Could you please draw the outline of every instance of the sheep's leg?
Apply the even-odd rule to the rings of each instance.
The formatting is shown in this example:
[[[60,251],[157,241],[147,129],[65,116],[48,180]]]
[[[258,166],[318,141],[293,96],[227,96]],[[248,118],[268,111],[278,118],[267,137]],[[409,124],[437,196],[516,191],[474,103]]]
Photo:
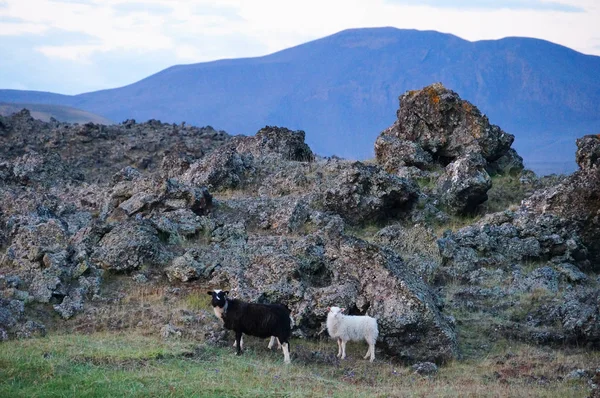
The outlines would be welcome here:
[[[372,345],[369,341],[369,347],[364,359],[368,359],[370,355],[370,362],[373,362],[375,358],[375,346],[374,342]]]
[[[284,356],[284,362],[285,364],[289,364],[291,363],[289,351],[289,344],[286,342],[285,341],[282,345],[282,349]]]
[[[271,336],[270,339],[270,341],[268,345],[268,349],[272,349],[272,348],[275,344],[275,340],[277,343],[277,349],[281,349],[282,347],[282,346],[278,337],[274,336]]]
[[[242,338],[240,339],[240,343],[242,350],[243,348],[243,335]],[[237,346],[237,341],[234,341],[233,346],[235,349]]]
[[[338,338],[337,340],[338,348],[338,352],[337,357],[340,358],[342,354],[342,345],[341,347],[342,342],[341,338]]]
[[[370,344],[371,355],[370,356],[370,362],[373,362],[375,358],[375,344],[373,343],[374,344]]]
[[[240,331],[236,331],[236,338],[237,350],[236,355],[241,355],[241,342],[243,333]]]
[[[342,354],[341,359],[345,359],[346,357],[346,345],[347,341],[342,340],[342,344],[341,342],[342,348]]]

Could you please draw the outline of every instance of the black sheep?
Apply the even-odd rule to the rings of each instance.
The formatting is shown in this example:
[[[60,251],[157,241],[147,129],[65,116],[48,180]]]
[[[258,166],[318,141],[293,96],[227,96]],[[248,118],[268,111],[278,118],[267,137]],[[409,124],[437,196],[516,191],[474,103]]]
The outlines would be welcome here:
[[[207,292],[207,294],[212,296],[212,305],[216,316],[223,321],[224,328],[235,331],[236,335],[237,356],[241,354],[241,340],[243,334],[264,338],[272,336],[277,338],[281,344],[284,355],[284,361],[286,364],[290,363],[289,346],[289,340],[291,336],[291,323],[290,310],[285,306],[281,304],[267,304],[249,303],[235,299],[231,299],[227,297],[229,291],[216,290]]]

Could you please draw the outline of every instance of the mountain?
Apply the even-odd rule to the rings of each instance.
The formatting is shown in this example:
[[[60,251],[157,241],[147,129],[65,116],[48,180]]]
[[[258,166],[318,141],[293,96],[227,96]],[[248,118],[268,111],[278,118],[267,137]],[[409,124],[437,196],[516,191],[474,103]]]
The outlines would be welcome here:
[[[541,173],[574,171],[575,137],[600,131],[600,57],[585,55],[565,47],[538,39],[516,38],[470,42],[452,35],[431,31],[401,30],[392,27],[348,30],[263,57],[221,60],[212,62],[174,66],[128,86],[71,96],[39,92],[0,90],[0,101],[45,103],[73,106],[119,121],[131,118],[139,120],[158,119],[168,122],[210,125],[234,134],[253,134],[264,125],[279,125],[306,131],[308,144],[319,154],[361,159],[373,157],[373,145],[378,133],[394,121],[399,95],[408,90],[419,89],[434,82],[441,82],[475,104],[496,124],[516,136],[515,148],[525,159],[526,165]]]
[[[62,122],[84,124],[89,122],[106,125],[113,124],[113,121],[98,115],[85,111],[67,106],[44,104],[12,103],[0,103],[0,115],[7,116],[25,109],[29,110],[33,118],[47,122],[52,118]]]

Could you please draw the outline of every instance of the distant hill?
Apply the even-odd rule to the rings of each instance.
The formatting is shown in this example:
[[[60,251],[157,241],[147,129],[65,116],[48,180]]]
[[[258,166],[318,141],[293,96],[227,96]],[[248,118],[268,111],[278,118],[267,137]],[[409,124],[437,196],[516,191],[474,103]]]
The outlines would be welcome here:
[[[496,124],[517,137],[514,145],[530,167],[544,163],[543,173],[574,170],[575,137],[600,131],[600,57],[586,55],[543,40],[519,38],[470,42],[452,35],[429,31],[403,30],[391,28],[348,30],[263,57],[224,60],[171,67],[138,82],[124,87],[70,96],[39,92],[0,90],[0,100],[68,105],[102,115],[116,121],[134,118],[140,121],[152,118],[175,123],[183,121],[197,125],[211,125],[233,134],[252,134],[267,124],[306,130],[308,143],[318,154],[360,159],[372,157],[374,141],[380,131],[393,123],[398,105],[398,96],[407,90],[418,89],[435,82],[441,82],[475,104]]]
[[[0,103],[0,115],[4,116],[8,116],[23,109],[28,109],[32,117],[36,119],[48,122],[52,117],[62,122],[74,123],[78,123],[82,124],[90,122],[107,125],[114,124],[114,122],[104,117],[85,111],[67,106],[44,104],[18,103]]]

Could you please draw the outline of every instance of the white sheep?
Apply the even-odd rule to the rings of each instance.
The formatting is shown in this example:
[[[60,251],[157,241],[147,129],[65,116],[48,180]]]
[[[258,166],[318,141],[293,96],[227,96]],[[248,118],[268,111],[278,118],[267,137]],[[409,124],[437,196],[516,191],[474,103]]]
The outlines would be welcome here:
[[[378,335],[378,328],[376,319],[368,316],[349,316],[343,314],[344,308],[334,307],[328,307],[327,326],[329,335],[333,338],[337,338],[338,348],[337,358],[345,359],[346,355],[345,349],[347,341],[359,341],[364,339],[370,345],[364,359],[370,358],[370,362],[373,362],[375,358],[375,345]]]

